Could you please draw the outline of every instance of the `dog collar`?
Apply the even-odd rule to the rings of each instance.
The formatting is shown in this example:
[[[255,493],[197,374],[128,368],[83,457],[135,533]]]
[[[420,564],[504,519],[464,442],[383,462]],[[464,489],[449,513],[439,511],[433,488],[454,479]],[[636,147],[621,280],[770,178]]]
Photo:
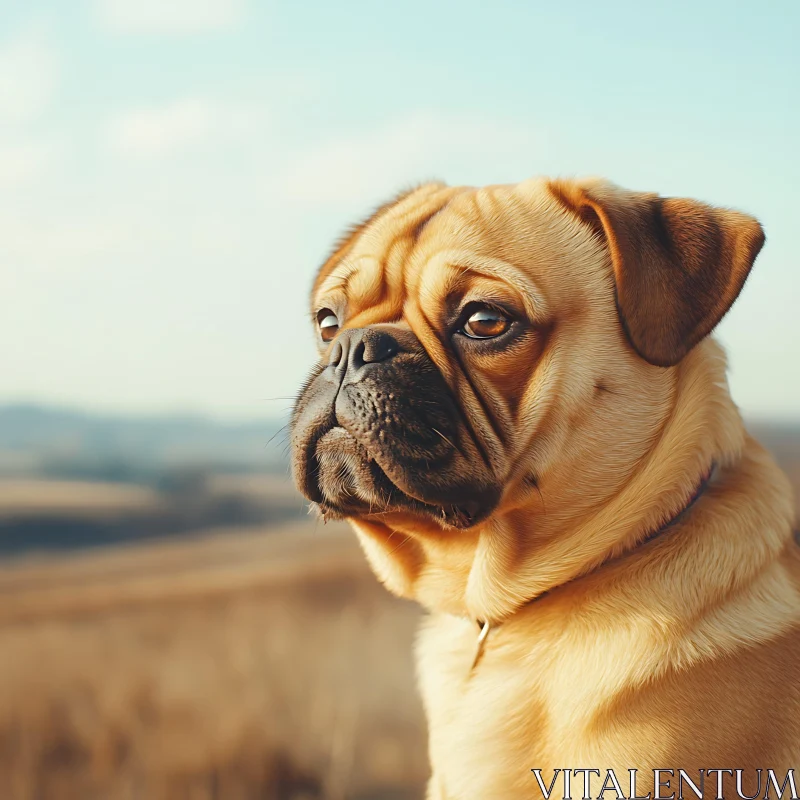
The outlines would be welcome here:
[[[617,556],[607,558],[591,571],[578,577],[583,577],[597,570],[611,562],[629,555],[660,536],[687,513],[690,509],[704,493],[708,487],[717,476],[718,468],[716,462],[712,462],[710,466],[681,510],[668,521],[650,533],[632,548],[626,552]],[[471,664],[470,671],[474,670],[483,655],[490,632],[502,623],[493,624],[489,621],[475,620],[479,631],[476,644],[475,653]],[[522,607],[529,605],[546,596],[552,590],[548,590],[527,601]],[[796,535],[800,545],[800,532]]]

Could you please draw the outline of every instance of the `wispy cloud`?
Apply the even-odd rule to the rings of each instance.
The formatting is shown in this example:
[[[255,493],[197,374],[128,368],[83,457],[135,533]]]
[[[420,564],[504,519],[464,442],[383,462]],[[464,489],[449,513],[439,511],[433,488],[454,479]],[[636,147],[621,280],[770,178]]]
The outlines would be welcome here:
[[[54,155],[54,148],[52,144],[39,141],[11,142],[4,141],[0,137],[0,187],[6,188],[27,183],[31,180],[44,174]]]
[[[12,211],[3,214],[0,224],[0,239],[3,243],[4,257],[17,273],[16,280],[21,287],[26,281],[37,281],[43,277],[54,280],[58,275],[94,272],[101,274],[124,251],[136,246],[137,242],[136,232],[128,221],[111,214],[91,214],[81,211],[72,214],[45,212],[35,215],[16,214]]]
[[[263,116],[260,110],[234,106],[199,97],[189,97],[175,100],[163,105],[133,109],[123,112],[110,121],[107,130],[107,141],[111,149],[124,155],[140,157],[157,157],[169,155],[181,150],[226,139],[234,139],[254,131]]]
[[[207,102],[199,99],[184,99],[163,107],[144,108],[124,112],[110,123],[108,134],[111,147],[123,153],[143,156],[162,155],[208,137],[213,123],[212,112]]]
[[[284,190],[288,196],[302,203],[320,204],[348,202],[369,202],[407,185],[410,181],[449,177],[446,171],[453,166],[462,168],[471,162],[483,163],[501,160],[512,154],[522,155],[531,151],[534,140],[533,132],[523,126],[471,116],[416,112],[373,129],[335,138],[303,153],[287,171]]]
[[[114,33],[131,34],[181,35],[218,31],[237,27],[244,19],[246,8],[246,0],[94,0],[94,17],[101,27]]]
[[[58,58],[43,26],[34,24],[17,32],[12,37],[0,42],[0,124],[17,124],[29,122],[40,117],[49,104],[58,80]]]

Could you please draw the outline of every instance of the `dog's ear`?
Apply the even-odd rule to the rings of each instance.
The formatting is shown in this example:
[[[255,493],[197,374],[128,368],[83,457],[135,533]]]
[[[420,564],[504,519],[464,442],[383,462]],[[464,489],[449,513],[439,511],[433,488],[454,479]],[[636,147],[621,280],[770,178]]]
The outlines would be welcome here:
[[[627,337],[640,356],[655,366],[673,366],[716,326],[739,294],[765,239],[761,226],[754,218],[739,212],[713,207],[693,200],[626,191],[603,181],[553,181],[550,186],[558,201],[586,222],[607,242],[614,270],[618,311]]]

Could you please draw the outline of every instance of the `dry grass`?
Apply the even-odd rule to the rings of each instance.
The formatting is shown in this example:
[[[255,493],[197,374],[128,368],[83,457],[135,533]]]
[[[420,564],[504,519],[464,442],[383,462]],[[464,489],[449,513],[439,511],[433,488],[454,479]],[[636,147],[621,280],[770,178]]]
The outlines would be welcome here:
[[[426,773],[423,724],[412,679],[411,642],[418,613],[413,606],[391,598],[368,572],[349,532],[303,529],[268,536],[216,535],[194,543],[152,545],[3,570],[0,574],[0,794],[2,800],[139,800],[385,797],[419,797]]]

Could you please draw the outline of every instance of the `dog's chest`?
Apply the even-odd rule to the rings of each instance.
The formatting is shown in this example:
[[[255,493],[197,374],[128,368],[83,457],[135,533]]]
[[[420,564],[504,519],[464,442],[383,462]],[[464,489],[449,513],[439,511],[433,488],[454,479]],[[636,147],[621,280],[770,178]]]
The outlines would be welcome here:
[[[420,634],[418,645],[419,680],[428,719],[434,785],[443,799],[537,797],[533,769],[549,770],[593,762],[600,746],[606,761],[614,755],[593,724],[598,712],[625,680],[626,665],[620,663],[619,648],[598,646],[604,637],[573,636],[546,626],[528,628],[522,636],[519,631],[498,629],[490,633],[485,650],[475,668],[471,669],[478,632],[473,622],[447,616],[430,619]],[[631,666],[638,654],[631,653]]]

